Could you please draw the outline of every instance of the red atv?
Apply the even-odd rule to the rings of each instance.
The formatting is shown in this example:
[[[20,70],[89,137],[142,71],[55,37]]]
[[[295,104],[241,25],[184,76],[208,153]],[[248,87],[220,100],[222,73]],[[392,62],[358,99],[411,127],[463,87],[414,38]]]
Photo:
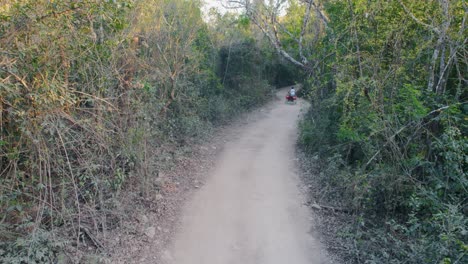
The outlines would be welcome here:
[[[286,103],[291,103],[296,104],[297,97],[296,95],[292,96],[288,93],[285,98],[286,98]]]

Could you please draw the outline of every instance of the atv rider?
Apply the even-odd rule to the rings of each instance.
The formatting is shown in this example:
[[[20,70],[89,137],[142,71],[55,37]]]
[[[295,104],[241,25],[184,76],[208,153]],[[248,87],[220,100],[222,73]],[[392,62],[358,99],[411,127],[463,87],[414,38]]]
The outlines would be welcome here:
[[[289,92],[289,94],[292,98],[293,97],[296,95],[296,90],[295,92],[294,86],[292,86]]]
[[[296,92],[294,88],[295,87],[291,87],[291,88],[288,93],[287,92],[286,98],[288,102],[292,102],[295,103],[296,97]]]

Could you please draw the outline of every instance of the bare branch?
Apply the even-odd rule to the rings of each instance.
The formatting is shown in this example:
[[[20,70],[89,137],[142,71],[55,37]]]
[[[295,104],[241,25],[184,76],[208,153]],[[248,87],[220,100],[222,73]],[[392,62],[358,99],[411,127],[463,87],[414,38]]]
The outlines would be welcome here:
[[[256,17],[251,17],[252,20],[265,35],[269,39],[271,43],[280,55],[281,55],[287,60],[297,66],[305,70],[308,70],[308,67],[303,63],[295,59],[282,48],[280,42],[275,37],[272,32],[269,31],[267,26],[265,22],[264,21],[264,25],[261,25],[260,21],[257,20]]]
[[[399,134],[404,130],[412,126],[419,125],[426,118],[434,114],[440,113],[441,112],[455,105],[462,105],[468,103],[466,102],[463,102],[454,104],[450,105],[447,105],[431,111],[419,120],[422,120],[418,122],[416,122],[412,121],[403,126],[399,129],[391,136],[388,138],[386,143],[372,156],[364,166],[365,169],[373,160],[374,160],[384,147],[385,147]]]
[[[308,0],[308,2],[306,6],[306,10],[304,16],[301,30],[299,40],[299,53],[303,63],[307,65],[308,61],[306,57],[304,56],[303,51],[303,37],[304,37],[307,25],[310,18],[310,11],[313,0]]]
[[[285,33],[292,39],[298,43],[299,43],[299,39],[292,33],[287,29],[286,29],[284,25],[280,23],[278,23],[279,26],[284,33]]]
[[[426,28],[427,28],[437,34],[439,34],[441,33],[439,29],[435,27],[425,23],[420,20],[405,6],[401,0],[398,0],[399,4],[403,7],[404,11],[417,23],[421,25]]]
[[[311,71],[306,57],[303,53],[302,42],[303,37],[305,34],[306,27],[310,17],[310,12],[313,0],[309,0],[308,11],[304,20],[299,40],[280,23],[277,19],[278,10],[281,8],[285,1],[280,0],[275,2],[270,1],[269,5],[266,5],[262,2],[251,3],[250,0],[228,0],[227,6],[239,8],[241,7],[245,9],[246,14],[251,20],[264,34],[268,39],[278,53],[288,61],[306,71]],[[279,34],[278,33],[278,27],[287,34],[299,44],[301,52],[300,61],[289,54],[282,46]]]
[[[29,89],[29,87],[25,81],[24,78],[22,78],[14,73],[10,71],[9,70],[4,68],[0,68],[0,70],[1,70],[11,75],[26,88]]]
[[[315,0],[311,0],[312,5],[322,21],[324,23],[325,27],[328,27],[329,19],[322,9],[313,1]]]

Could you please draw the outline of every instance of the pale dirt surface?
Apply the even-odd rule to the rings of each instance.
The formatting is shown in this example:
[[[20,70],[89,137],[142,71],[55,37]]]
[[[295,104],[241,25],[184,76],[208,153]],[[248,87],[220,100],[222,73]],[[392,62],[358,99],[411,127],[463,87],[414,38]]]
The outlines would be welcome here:
[[[281,90],[278,94],[279,99],[269,106],[257,111],[256,117],[236,131],[236,136],[225,144],[208,174],[206,180],[187,202],[183,208],[179,227],[175,231],[174,239],[161,252],[161,260],[151,263],[178,264],[281,264],[285,263],[304,264],[316,264],[329,263],[316,234],[312,231],[314,219],[310,210],[306,205],[306,196],[300,187],[300,180],[296,172],[295,145],[297,137],[297,123],[302,109],[307,108],[306,103],[301,101],[296,105],[285,104],[283,98],[287,90]],[[147,261],[154,258],[147,256]]]
[[[283,102],[287,89],[279,92],[275,101],[242,117],[228,126],[219,129],[203,143],[186,145],[189,151],[186,155],[178,155],[173,166],[169,170],[161,171],[155,182],[147,186],[154,191],[148,199],[137,199],[135,192],[128,192],[127,198],[122,199],[123,214],[127,215],[119,228],[107,234],[105,256],[102,261],[84,262],[90,263],[193,264],[201,263],[205,264],[284,263],[298,264],[305,263],[336,263],[328,258],[317,238],[320,220],[317,213],[309,210],[306,205],[308,185],[301,183],[296,173],[302,171],[294,154],[294,144],[297,138],[297,121],[300,114],[307,109],[307,104],[301,101],[296,105],[287,105]]]

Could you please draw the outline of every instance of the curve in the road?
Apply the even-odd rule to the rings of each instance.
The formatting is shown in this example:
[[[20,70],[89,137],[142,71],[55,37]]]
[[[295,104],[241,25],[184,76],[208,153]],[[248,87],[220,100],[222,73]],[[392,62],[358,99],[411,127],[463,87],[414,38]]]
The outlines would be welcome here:
[[[262,117],[242,128],[239,138],[231,142],[227,143],[207,182],[194,196],[184,209],[181,227],[173,242],[171,249],[166,252],[166,262],[173,264],[316,264],[327,263],[320,244],[311,232],[311,215],[308,208],[303,205],[305,198],[298,188],[300,181],[294,170],[294,146],[297,136],[297,123],[300,110],[306,103],[300,102],[296,105],[289,105],[280,100],[264,110]],[[284,98],[282,89],[277,96]]]

